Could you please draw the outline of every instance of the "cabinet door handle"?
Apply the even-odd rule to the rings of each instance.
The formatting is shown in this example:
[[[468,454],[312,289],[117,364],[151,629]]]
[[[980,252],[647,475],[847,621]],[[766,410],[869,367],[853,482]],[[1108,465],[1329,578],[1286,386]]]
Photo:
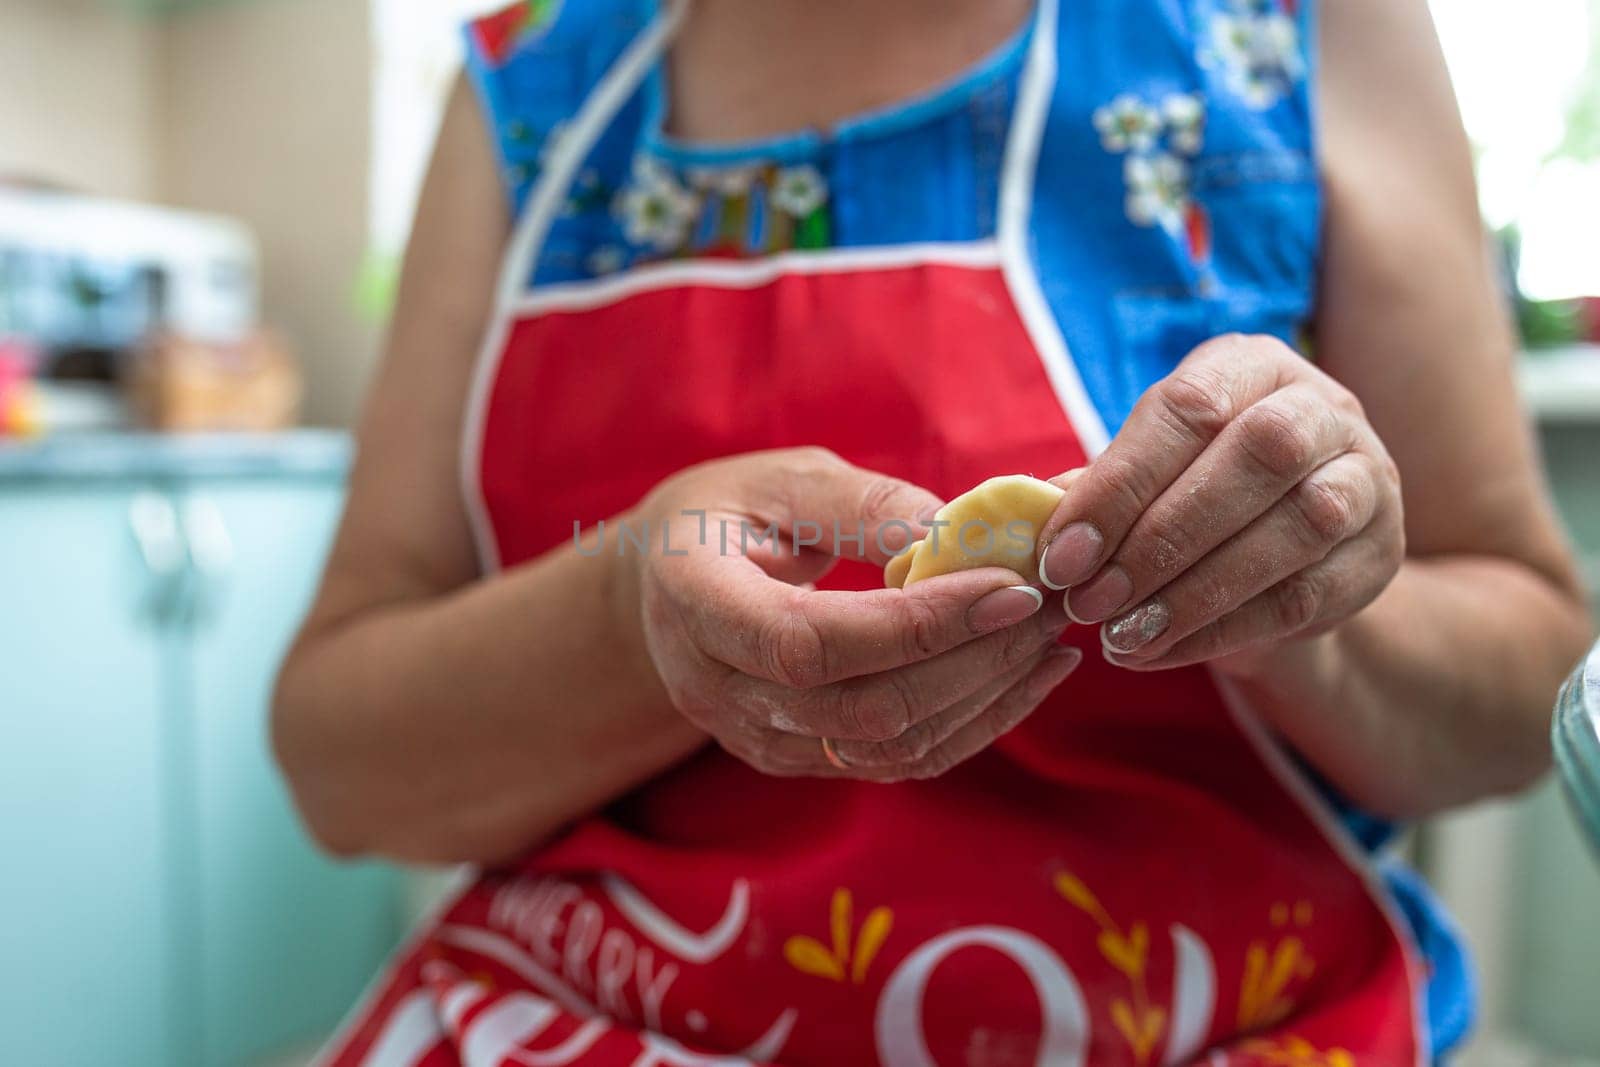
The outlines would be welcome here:
[[[235,554],[234,545],[221,511],[213,501],[202,497],[187,502],[182,513],[182,526],[188,557],[196,579],[194,595],[190,608],[190,618],[196,622],[202,622],[214,616],[219,609],[223,588],[231,572]]]
[[[158,622],[168,621],[173,615],[181,595],[187,555],[176,512],[170,499],[162,493],[146,490],[137,494],[130,504],[129,523],[136,545],[145,566],[153,580],[146,597],[145,611]]]

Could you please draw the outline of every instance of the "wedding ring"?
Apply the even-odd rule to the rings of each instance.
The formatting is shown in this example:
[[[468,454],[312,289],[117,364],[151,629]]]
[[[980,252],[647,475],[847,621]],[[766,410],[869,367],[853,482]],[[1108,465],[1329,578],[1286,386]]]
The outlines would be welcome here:
[[[831,741],[827,737],[820,738],[823,753],[828,763],[835,768],[842,771],[850,769],[835,750]]]

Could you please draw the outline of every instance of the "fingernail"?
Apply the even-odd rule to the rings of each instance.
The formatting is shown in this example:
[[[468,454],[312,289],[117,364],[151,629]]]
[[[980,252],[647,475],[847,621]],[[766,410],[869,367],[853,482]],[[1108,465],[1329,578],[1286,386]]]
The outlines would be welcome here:
[[[1059,532],[1046,548],[1041,559],[1041,579],[1045,585],[1058,592],[1089,577],[1103,547],[1103,537],[1093,525],[1081,522],[1070,525]]]
[[[1163,601],[1158,599],[1149,601],[1109,622],[1103,627],[1102,640],[1106,647],[1116,653],[1132,653],[1146,646],[1166,631],[1171,621],[1171,611]]]
[[[984,634],[1000,630],[1020,622],[1035,614],[1043,605],[1043,594],[1030,586],[1025,585],[1004,588],[990,593],[980,599],[968,611],[968,624],[975,633]]]
[[[1133,595],[1132,579],[1120,566],[1111,565],[1086,584],[1073,590],[1068,594],[1070,613],[1075,620],[1085,623],[1095,623],[1107,618],[1119,611]]]

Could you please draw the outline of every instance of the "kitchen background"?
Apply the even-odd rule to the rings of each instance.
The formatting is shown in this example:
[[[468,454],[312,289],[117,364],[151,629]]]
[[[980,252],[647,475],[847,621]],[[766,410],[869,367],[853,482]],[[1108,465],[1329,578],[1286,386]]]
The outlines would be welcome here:
[[[304,1063],[445,875],[322,860],[297,827],[266,753],[264,715],[274,665],[307,602],[338,511],[351,423],[372,370],[421,171],[459,56],[455,26],[493,0],[0,0],[0,963],[0,1061],[49,1067],[103,1063],[237,1067]],[[1600,0],[1433,0],[1434,10],[1478,155],[1485,216],[1503,248],[1527,348],[1520,372],[1560,501],[1595,581],[1600,575],[1600,60]],[[1485,806],[1420,828],[1409,845],[1449,900],[1477,946],[1485,990],[1485,1025],[1469,1059],[1491,1065],[1600,1062],[1600,876],[1551,784],[1520,801]]]

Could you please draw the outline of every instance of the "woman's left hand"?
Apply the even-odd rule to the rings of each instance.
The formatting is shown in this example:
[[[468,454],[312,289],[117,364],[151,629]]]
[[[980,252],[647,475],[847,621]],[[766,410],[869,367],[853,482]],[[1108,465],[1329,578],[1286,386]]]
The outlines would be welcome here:
[[[1088,467],[1057,480],[1068,492],[1040,536],[1042,576],[1051,588],[1068,589],[1068,612],[1081,623],[1099,623],[1108,660],[1130,669],[1155,671],[1209,660],[1235,674],[1251,674],[1288,641],[1324,633],[1371,603],[1396,575],[1406,551],[1398,470],[1352,393],[1274,337],[1227,335],[1200,346],[1141,399],[1110,446]]]

